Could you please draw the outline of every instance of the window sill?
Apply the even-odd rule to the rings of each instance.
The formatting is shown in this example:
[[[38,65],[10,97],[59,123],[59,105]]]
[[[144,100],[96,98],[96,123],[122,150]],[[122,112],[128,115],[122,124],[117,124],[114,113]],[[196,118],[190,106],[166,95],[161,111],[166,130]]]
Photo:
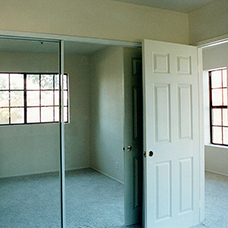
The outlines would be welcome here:
[[[228,151],[228,146],[221,145],[209,144],[205,144],[206,147],[218,148],[223,149],[227,149]]]

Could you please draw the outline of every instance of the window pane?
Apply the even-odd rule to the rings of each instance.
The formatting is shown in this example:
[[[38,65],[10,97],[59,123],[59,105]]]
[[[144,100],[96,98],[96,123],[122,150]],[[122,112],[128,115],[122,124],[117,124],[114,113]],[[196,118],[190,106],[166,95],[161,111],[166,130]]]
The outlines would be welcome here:
[[[68,81],[67,83],[67,75],[64,75],[63,78],[63,89],[66,90],[67,90],[68,86],[67,85]]]
[[[223,105],[226,105],[227,107],[227,89],[223,89]]]
[[[65,75],[63,77],[63,89],[66,90],[68,89],[68,77],[69,76]],[[55,75],[55,89],[59,89],[59,75]]]
[[[9,88],[9,74],[0,74],[0,90],[8,90]]]
[[[223,130],[223,144],[227,144],[228,146],[228,128],[224,127]]]
[[[0,111],[0,124],[9,124],[9,108],[1,108]]]
[[[24,108],[11,108],[11,121],[12,125],[14,123],[24,123]]]
[[[212,104],[213,106],[218,105],[222,105],[222,89],[215,89],[213,90],[212,91]]]
[[[22,91],[11,91],[10,94],[11,106],[24,106],[24,92]]]
[[[0,91],[0,107],[8,107],[9,105],[9,92],[7,91]]]
[[[53,89],[53,75],[41,75],[41,89]]]
[[[10,89],[23,89],[24,87],[24,75],[22,74],[10,74]]]
[[[27,108],[27,122],[29,123],[33,123],[40,122],[39,108]]]
[[[37,74],[33,75],[27,75],[27,90],[38,90],[39,88],[39,75]]]
[[[59,121],[59,108],[57,107],[55,107],[55,121]]]
[[[54,79],[55,77],[54,81],[55,80],[54,84],[55,82],[55,89],[59,89],[59,75],[55,75]]]
[[[53,91],[41,91],[41,105],[53,105]]]
[[[212,127],[212,135],[213,143],[222,144],[222,127]]]
[[[41,110],[41,122],[53,122],[53,107],[42,107]]]
[[[64,106],[67,106],[68,104],[68,92],[66,91],[64,91]]]
[[[227,87],[227,70],[225,70],[227,69],[223,70],[223,87]]]
[[[67,122],[68,120],[68,115],[67,117],[68,112],[68,108],[66,107],[64,107],[64,122]],[[59,121],[59,108],[57,107],[55,107],[55,121]]]
[[[39,106],[39,91],[28,91],[27,94],[27,106]]]
[[[219,109],[213,109],[212,112],[212,125],[221,125],[222,124],[221,119],[222,116],[221,113],[222,115],[221,111],[223,110]]]
[[[67,122],[68,119],[67,114],[67,107],[64,107],[64,122]]]
[[[223,109],[223,126],[228,126],[228,109]]]
[[[68,104],[68,91],[64,91],[64,106],[67,106]],[[55,91],[55,105],[59,105],[59,92],[57,91]]]
[[[221,72],[220,70],[216,71],[212,71],[211,78],[212,89],[213,88],[215,88],[222,87]]]
[[[55,91],[55,105],[59,105],[59,92],[57,91]]]

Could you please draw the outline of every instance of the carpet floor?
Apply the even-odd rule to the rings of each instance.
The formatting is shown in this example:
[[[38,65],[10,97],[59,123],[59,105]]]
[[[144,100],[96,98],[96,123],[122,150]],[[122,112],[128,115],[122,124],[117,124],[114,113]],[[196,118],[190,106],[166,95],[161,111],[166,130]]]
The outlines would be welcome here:
[[[48,174],[32,175],[28,176],[7,178],[0,179],[0,228],[56,228],[60,227],[60,190],[58,173],[50,173]],[[67,228],[84,228],[121,227],[124,223],[124,189],[122,184],[103,175],[91,169],[82,169],[84,170],[71,171],[66,173],[66,220]]]
[[[118,228],[123,227],[124,219],[124,192],[123,185],[91,169],[80,170],[67,172],[66,177],[66,218],[67,228]],[[33,175],[28,176],[7,178],[0,179],[0,228],[56,228],[60,227],[59,204],[60,206],[59,197],[60,193],[59,188],[59,181],[57,173]],[[206,182],[205,205],[206,217],[204,222],[191,228],[228,228],[228,177],[208,172],[206,172]],[[135,228],[139,228],[142,226],[131,226]]]
[[[193,227],[191,228],[228,228],[228,176],[225,176],[209,172],[206,172],[205,191],[205,221],[200,224]]]

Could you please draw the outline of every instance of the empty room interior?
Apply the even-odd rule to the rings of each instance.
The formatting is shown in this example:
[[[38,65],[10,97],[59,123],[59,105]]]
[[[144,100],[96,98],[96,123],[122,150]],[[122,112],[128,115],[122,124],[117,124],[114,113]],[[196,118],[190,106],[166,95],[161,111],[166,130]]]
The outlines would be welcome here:
[[[66,190],[66,221],[67,227],[119,227],[124,225],[124,154],[123,150],[124,142],[124,75],[131,78],[132,70],[132,58],[141,59],[141,49],[71,42],[65,42],[65,74],[63,79],[64,95],[65,150]],[[1,39],[1,88],[3,107],[1,111],[1,163],[0,167],[1,179],[1,227],[60,227],[60,191],[59,168],[60,164],[59,111],[58,48],[58,43],[52,42],[29,41],[8,39]],[[26,100],[26,112],[23,104]],[[8,102],[10,96],[10,112]],[[136,76],[141,78],[142,74]]]
[[[117,228],[128,226],[150,228],[151,220],[156,228],[167,227],[162,222],[173,221],[172,211],[167,212],[168,216],[160,219],[157,214],[165,212],[155,208],[160,199],[171,211],[172,196],[168,203],[159,198],[160,194],[168,195],[162,187],[147,193],[147,187],[151,185],[146,178],[149,173],[147,160],[156,158],[156,153],[146,147],[149,140],[145,140],[147,100],[156,100],[156,94],[151,93],[155,98],[145,99],[145,58],[144,39],[184,46],[194,46],[198,48],[198,94],[193,95],[198,98],[199,134],[199,149],[193,153],[198,153],[199,163],[197,184],[188,182],[192,192],[197,187],[200,196],[197,206],[198,217],[194,222],[194,228],[207,228],[227,227],[228,221],[227,207],[228,191],[228,81],[227,77],[228,57],[228,0],[205,0],[195,4],[189,1],[167,1],[101,0],[89,0],[58,0],[32,1],[28,4],[26,0],[14,1],[0,1],[0,10],[2,17],[0,21],[0,228],[48,227]],[[171,55],[158,51],[154,51],[161,63],[164,56],[168,61]],[[157,166],[157,183],[161,183],[166,174],[172,176],[170,171],[162,173],[160,178]],[[188,227],[183,220],[174,227]],[[150,202],[147,196],[154,194],[154,198]],[[193,65],[193,60],[189,56],[188,63]],[[191,177],[196,174],[187,170]],[[186,60],[184,52],[181,60]],[[181,104],[181,98],[175,102]],[[167,189],[172,187],[169,181]],[[190,111],[195,104],[191,103]],[[153,216],[148,211],[154,211]],[[161,81],[162,86],[167,82]],[[157,65],[154,59],[152,64]]]

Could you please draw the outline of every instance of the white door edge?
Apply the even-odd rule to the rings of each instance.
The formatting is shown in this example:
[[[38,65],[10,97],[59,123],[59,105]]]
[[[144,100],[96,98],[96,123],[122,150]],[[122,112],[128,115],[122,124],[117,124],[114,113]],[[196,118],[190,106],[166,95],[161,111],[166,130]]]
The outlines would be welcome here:
[[[205,160],[204,141],[204,124],[203,105],[203,64],[202,48],[198,48],[198,61],[199,87],[198,92],[199,90],[199,106],[200,118],[199,116],[200,124],[200,150],[199,148],[200,154],[200,163],[199,161],[200,168],[199,166],[200,174],[200,179],[199,177],[200,182],[199,187],[200,195],[200,222],[204,221],[205,217]]]

